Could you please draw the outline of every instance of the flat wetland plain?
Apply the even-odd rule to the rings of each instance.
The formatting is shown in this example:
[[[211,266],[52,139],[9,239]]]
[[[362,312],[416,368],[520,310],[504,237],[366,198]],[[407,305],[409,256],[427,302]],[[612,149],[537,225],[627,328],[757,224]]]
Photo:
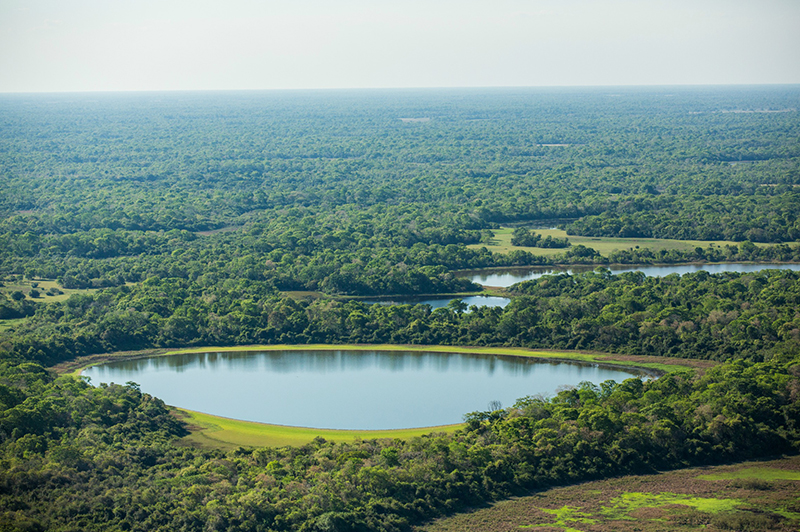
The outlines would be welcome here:
[[[690,251],[698,247],[705,248],[712,244],[717,247],[728,245],[738,246],[739,242],[727,241],[710,241],[643,238],[620,238],[575,236],[567,235],[566,231],[558,229],[538,229],[533,231],[545,237],[550,236],[554,238],[568,238],[571,245],[582,245],[594,249],[602,255],[607,256],[615,251],[626,250],[634,248],[648,248],[656,252],[662,250],[668,250]],[[516,250],[524,250],[536,255],[553,256],[564,253],[565,249],[512,246],[511,241],[513,228],[506,227],[492,231],[495,235],[490,244],[474,244],[467,246],[474,249],[485,247],[493,252],[506,254]],[[773,244],[755,244],[760,247],[768,246]]]
[[[650,475],[627,476],[541,491],[528,496],[503,501],[489,507],[439,520],[418,528],[416,532],[505,532],[527,530],[546,532],[629,532],[645,530],[649,532],[711,531],[796,531],[800,529],[800,455],[795,457],[730,465],[679,470]]]
[[[326,345],[278,345],[222,347],[202,347],[178,350],[156,350],[114,353],[85,357],[54,367],[57,372],[78,375],[88,367],[119,359],[174,355],[183,353],[269,351],[361,350],[376,351],[418,351],[447,353],[488,354],[532,357],[551,360],[577,361],[589,363],[642,368],[658,374],[684,370],[688,367],[703,368],[713,366],[712,362],[687,359],[666,359],[662,357],[628,356],[594,352],[533,350],[518,348],[506,348],[445,346],[363,345]],[[191,434],[181,440],[180,444],[208,448],[233,449],[240,447],[303,445],[318,437],[333,441],[351,441],[359,439],[386,438],[408,439],[436,432],[451,432],[461,427],[460,424],[444,426],[394,430],[364,431],[330,430],[276,425],[236,420],[175,408],[175,415],[187,423]]]

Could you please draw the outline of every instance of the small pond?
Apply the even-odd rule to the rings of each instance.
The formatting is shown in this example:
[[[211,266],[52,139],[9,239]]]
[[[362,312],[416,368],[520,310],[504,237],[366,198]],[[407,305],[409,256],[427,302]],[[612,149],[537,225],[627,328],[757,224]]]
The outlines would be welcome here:
[[[787,269],[800,271],[800,264],[756,264],[734,263],[721,263],[717,264],[663,265],[653,266],[647,265],[615,266],[607,267],[613,274],[635,271],[642,271],[646,276],[662,277],[675,273],[680,275],[702,271],[706,271],[710,273],[733,272],[745,273],[760,271],[766,269]],[[516,283],[541,277],[548,274],[569,273],[592,271],[596,266],[554,267],[529,267],[519,268],[478,270],[470,272],[461,272],[458,276],[467,278],[474,282],[485,286],[498,287],[508,287]]]
[[[519,398],[536,394],[553,395],[559,386],[576,385],[583,381],[598,383],[611,379],[619,381],[641,374],[634,369],[624,370],[590,364],[545,361],[522,357],[419,352],[335,351],[270,351],[266,352],[198,353],[118,361],[95,366],[84,371],[93,384],[137,382],[144,392],[157,396],[170,405],[230,418],[274,424],[320,428],[368,430],[422,427],[459,423],[466,412],[487,410],[490,402],[498,401],[509,407]]]
[[[434,309],[446,307],[450,302],[457,298],[449,297],[393,297],[385,299],[376,299],[364,300],[363,303],[374,304],[390,305],[397,304],[425,304],[429,305]],[[465,296],[460,298],[468,307],[475,306],[504,307],[510,303],[510,299],[502,297],[479,295],[473,296]]]

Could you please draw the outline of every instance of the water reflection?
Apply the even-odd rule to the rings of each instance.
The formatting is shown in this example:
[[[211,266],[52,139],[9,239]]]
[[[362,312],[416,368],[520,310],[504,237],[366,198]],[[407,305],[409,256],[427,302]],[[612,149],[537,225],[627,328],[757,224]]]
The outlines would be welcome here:
[[[788,269],[800,272],[800,264],[762,264],[722,263],[720,264],[665,265],[655,266],[612,266],[608,268],[614,274],[637,271],[643,272],[646,276],[663,277],[674,273],[680,275],[702,271],[713,273],[731,272],[746,273],[756,272],[766,269]],[[551,267],[535,267],[513,268],[498,270],[484,270],[469,272],[463,272],[459,275],[468,278],[474,282],[485,286],[498,287],[508,287],[519,282],[536,279],[545,275],[564,273],[570,274],[587,271],[591,271],[597,266],[574,266],[565,268]]]
[[[413,352],[343,351],[275,351],[255,353],[199,353],[113,362],[91,368],[83,373],[95,383],[136,381],[144,391],[161,398],[170,404],[226,417],[286,425],[348,429],[374,429],[405,428],[457,423],[466,412],[486,409],[489,402],[497,400],[508,406],[525,395],[553,394],[559,385],[575,385],[585,380],[597,383],[610,379],[621,381],[633,373],[592,365],[540,361],[519,357]]]
[[[502,297],[478,295],[480,296],[469,296],[458,298],[448,297],[442,298],[430,297],[426,298],[414,297],[394,297],[386,299],[378,299],[364,300],[365,303],[372,304],[392,305],[397,304],[425,304],[429,305],[434,309],[447,307],[452,300],[457,299],[461,299],[468,307],[468,313],[471,306],[505,307],[510,301],[510,299]]]

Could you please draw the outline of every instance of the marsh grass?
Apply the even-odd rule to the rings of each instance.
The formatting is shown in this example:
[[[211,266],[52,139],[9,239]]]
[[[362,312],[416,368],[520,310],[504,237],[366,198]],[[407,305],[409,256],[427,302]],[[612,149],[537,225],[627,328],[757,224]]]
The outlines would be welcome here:
[[[793,480],[800,481],[800,471],[782,469],[766,467],[750,467],[729,471],[722,471],[722,472],[699,476],[698,479],[711,481],[720,480],[753,480],[761,482],[780,480]]]
[[[545,237],[550,236],[554,238],[567,238],[572,245],[582,245],[594,249],[602,255],[607,256],[616,251],[640,248],[648,248],[654,251],[667,250],[691,251],[698,247],[705,248],[712,244],[716,246],[733,245],[738,247],[739,243],[731,241],[714,241],[636,238],[585,237],[567,235],[566,231],[558,229],[537,229],[532,231]],[[493,252],[507,254],[515,250],[524,250],[537,255],[552,257],[563,253],[565,249],[552,249],[516,246],[511,245],[511,239],[513,228],[506,228],[494,230],[495,236],[489,245],[483,244],[474,244],[467,246],[474,249],[485,247]],[[755,244],[762,248],[772,244]]]
[[[500,502],[492,506],[438,520],[417,528],[417,532],[509,532],[523,529],[546,532],[685,532],[701,530],[712,532],[735,530],[751,532],[760,531],[795,532],[800,529],[799,481],[790,479],[800,474],[800,456],[772,461],[680,470],[656,474],[623,477],[546,490],[523,497]],[[746,483],[754,473],[783,478],[769,482],[770,488],[764,491],[761,484]],[[720,480],[706,480],[712,477]]]

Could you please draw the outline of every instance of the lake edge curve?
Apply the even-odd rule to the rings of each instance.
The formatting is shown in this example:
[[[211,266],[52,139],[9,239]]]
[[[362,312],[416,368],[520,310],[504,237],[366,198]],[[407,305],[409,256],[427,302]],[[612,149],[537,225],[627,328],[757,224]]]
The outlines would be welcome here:
[[[58,373],[80,377],[82,371],[90,367],[108,362],[194,353],[215,352],[304,351],[337,351],[342,350],[365,351],[407,351],[514,356],[539,359],[544,361],[567,362],[602,365],[619,369],[624,368],[640,371],[655,377],[669,373],[702,369],[713,366],[713,362],[688,359],[665,359],[661,357],[626,355],[592,351],[570,351],[501,347],[378,344],[284,344],[278,345],[218,346],[175,349],[163,348],[92,355],[57,365],[53,367]],[[177,444],[203,448],[234,449],[240,447],[273,447],[306,445],[319,436],[329,441],[352,441],[364,438],[371,439],[394,438],[407,439],[430,434],[457,431],[463,424],[446,425],[405,429],[377,430],[353,430],[319,429],[240,420],[198,412],[176,407],[170,407],[178,418],[190,425],[190,435],[179,440]]]
[[[301,446],[309,443],[318,438],[333,442],[351,442],[361,439],[399,439],[404,440],[436,434],[455,432],[465,425],[461,423],[437,426],[403,429],[361,430],[331,429],[321,429],[310,427],[300,427],[234,419],[177,407],[171,407],[174,415],[189,425],[191,434],[178,441],[180,445],[220,448]]]
[[[125,351],[90,355],[63,362],[49,368],[60,374],[80,377],[83,371],[91,367],[105,363],[116,361],[210,352],[219,353],[236,352],[291,351],[380,351],[393,352],[397,351],[508,356],[515,356],[539,359],[545,361],[585,363],[602,365],[612,368],[622,368],[636,370],[658,377],[676,371],[684,371],[694,368],[705,368],[715,364],[711,361],[677,358],[658,357],[643,355],[627,355],[596,351],[578,350],[552,350],[517,347],[451,346],[441,345],[399,344],[277,344],[261,345],[255,344],[242,346],[211,346],[180,348],[159,348],[136,351]]]

